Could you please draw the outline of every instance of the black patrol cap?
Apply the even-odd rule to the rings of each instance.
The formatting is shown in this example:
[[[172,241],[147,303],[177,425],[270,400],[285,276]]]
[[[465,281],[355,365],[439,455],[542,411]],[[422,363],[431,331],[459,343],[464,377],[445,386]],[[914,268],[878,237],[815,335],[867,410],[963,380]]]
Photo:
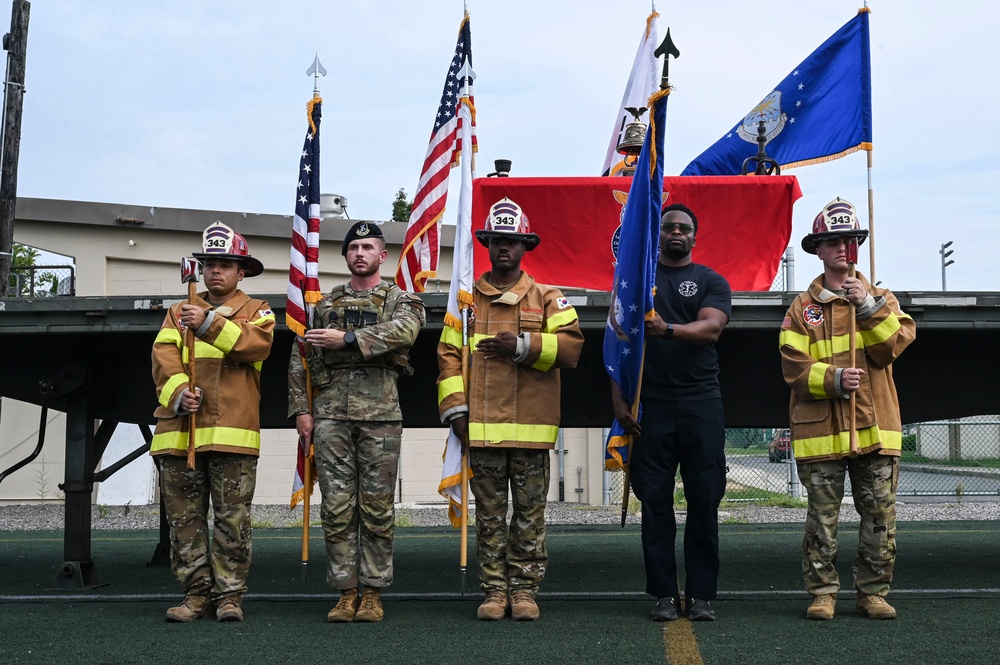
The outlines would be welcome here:
[[[379,238],[384,240],[384,237],[379,226],[373,223],[365,221],[361,221],[354,224],[349,230],[343,242],[342,251],[342,255],[346,257],[348,246],[353,240],[368,238]]]

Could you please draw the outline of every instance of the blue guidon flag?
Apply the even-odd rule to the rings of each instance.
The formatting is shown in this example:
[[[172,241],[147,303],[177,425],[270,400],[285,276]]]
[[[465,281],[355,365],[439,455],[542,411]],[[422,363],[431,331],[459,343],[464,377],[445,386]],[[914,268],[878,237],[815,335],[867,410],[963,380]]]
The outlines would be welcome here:
[[[639,381],[643,370],[644,322],[654,315],[653,301],[658,244],[660,215],[663,199],[663,181],[664,129],[668,94],[664,91],[651,96],[651,122],[626,202],[619,234],[619,244],[612,291],[612,301],[604,337],[603,354],[606,371],[614,382],[618,384],[627,402],[632,405],[638,397]],[[609,470],[619,470],[629,463],[627,452],[631,437],[616,419],[611,426],[605,454],[605,467]]]
[[[869,8],[861,8],[858,14],[827,40],[759,102],[740,122],[687,166],[680,175],[740,175],[744,160],[758,153],[757,139],[759,122],[763,120],[767,139],[766,154],[784,169],[834,160],[856,151],[872,149],[871,67],[870,59]]]

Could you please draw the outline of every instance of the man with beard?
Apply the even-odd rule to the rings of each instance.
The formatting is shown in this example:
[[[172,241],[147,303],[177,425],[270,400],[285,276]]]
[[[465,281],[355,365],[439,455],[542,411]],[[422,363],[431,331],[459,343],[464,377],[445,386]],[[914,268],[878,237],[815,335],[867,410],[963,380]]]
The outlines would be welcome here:
[[[539,284],[520,267],[523,255],[538,245],[541,238],[530,231],[528,219],[517,203],[505,198],[493,205],[484,227],[474,235],[488,249],[492,268],[478,279],[473,290],[475,319],[470,331],[471,355],[468,388],[462,381],[462,334],[446,324],[438,346],[438,392],[440,417],[468,447],[476,511],[477,555],[480,583],[485,596],[476,613],[480,621],[499,621],[508,614],[516,621],[535,621],[541,616],[535,598],[547,568],[545,510],[550,474],[550,452],[557,439],[560,420],[560,368],[576,367],[584,340],[575,309],[557,288]],[[508,524],[508,496],[513,512]]]
[[[352,226],[345,238],[342,251],[352,276],[348,283],[337,287],[320,301],[304,337],[309,377],[315,392],[311,406],[307,393],[307,375],[298,342],[293,344],[289,367],[289,417],[295,418],[298,435],[314,445],[317,473],[322,496],[321,517],[328,558],[327,582],[342,593],[339,602],[327,615],[328,622],[378,622],[384,617],[379,591],[393,581],[394,492],[397,475],[402,425],[397,386],[398,373],[412,374],[406,353],[426,320],[421,300],[380,278],[379,269],[388,256],[380,228],[365,221]]]
[[[673,621],[681,614],[675,547],[676,523],[674,512],[675,475],[679,465],[687,507],[684,541],[686,612],[691,621],[714,621],[715,613],[709,602],[716,597],[719,568],[718,508],[725,490],[725,426],[719,379],[718,355],[714,346],[730,318],[732,291],[724,278],[709,268],[690,261],[699,224],[694,212],[680,203],[662,209],[653,318],[645,323],[646,346],[641,397],[642,426],[636,421],[617,383],[611,382],[613,408],[617,419],[627,432],[637,437],[630,460],[632,489],[642,504],[642,542],[646,575],[646,592],[659,600],[650,617],[655,621]]]

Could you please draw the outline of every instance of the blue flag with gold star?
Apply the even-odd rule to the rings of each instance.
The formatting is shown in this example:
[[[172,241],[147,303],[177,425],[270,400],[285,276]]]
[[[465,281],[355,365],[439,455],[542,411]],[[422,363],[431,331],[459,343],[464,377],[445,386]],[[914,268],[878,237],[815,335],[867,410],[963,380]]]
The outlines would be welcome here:
[[[757,154],[758,125],[763,120],[767,139],[766,154],[785,169],[833,160],[862,149],[872,150],[871,66],[870,62],[869,9],[863,8],[860,12],[803,61],[734,127],[687,166],[680,175],[741,175],[744,160]]]
[[[664,130],[668,92],[660,90],[650,98],[651,120],[629,192],[619,230],[611,305],[605,333],[603,351],[606,370],[613,381],[618,384],[627,402],[632,405],[637,398],[642,370],[645,320],[654,316],[653,294],[658,248],[660,214],[663,186]],[[605,466],[608,470],[618,470],[628,463],[627,452],[631,437],[616,419],[612,425],[606,449]]]

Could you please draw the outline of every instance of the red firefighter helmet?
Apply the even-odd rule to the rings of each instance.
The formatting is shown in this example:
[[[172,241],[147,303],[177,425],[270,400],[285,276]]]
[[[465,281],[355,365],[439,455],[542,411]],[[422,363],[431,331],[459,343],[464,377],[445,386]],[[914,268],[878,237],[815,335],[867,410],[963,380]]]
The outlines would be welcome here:
[[[505,197],[496,203],[491,208],[483,229],[475,231],[475,235],[482,245],[489,247],[489,238],[500,237],[517,239],[523,242],[527,251],[533,250],[540,242],[539,236],[531,232],[527,216],[523,213],[519,205]]]
[[[260,261],[250,256],[247,242],[244,237],[218,220],[203,231],[203,252],[192,255],[201,262],[211,258],[219,258],[237,261],[242,265],[246,277],[252,277],[260,275],[263,271],[263,266]]]
[[[813,223],[812,232],[804,237],[801,242],[802,249],[811,254],[816,254],[816,249],[819,242],[827,238],[846,236],[857,238],[860,246],[868,235],[868,231],[860,228],[854,205],[849,202],[838,197],[825,206],[821,212],[815,218]]]

